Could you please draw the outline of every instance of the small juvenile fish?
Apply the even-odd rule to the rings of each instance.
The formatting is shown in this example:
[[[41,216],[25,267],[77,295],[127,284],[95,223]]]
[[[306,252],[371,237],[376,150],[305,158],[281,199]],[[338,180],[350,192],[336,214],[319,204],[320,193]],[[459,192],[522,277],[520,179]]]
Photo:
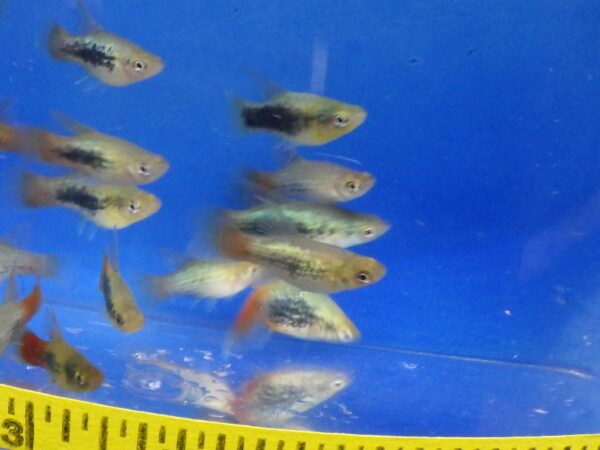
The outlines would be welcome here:
[[[241,336],[258,323],[262,323],[271,331],[302,339],[320,341],[346,343],[356,341],[360,335],[358,329],[329,296],[321,294],[303,291],[287,283],[280,281],[259,288],[252,292],[246,301],[234,325],[233,336]]]
[[[51,256],[31,252],[14,247],[5,242],[0,242],[0,282],[8,277],[12,272],[16,275],[34,275],[38,277],[44,277],[53,275],[56,271],[57,264],[55,258]]]
[[[255,235],[272,235],[278,233],[278,225],[290,226],[293,231],[304,237],[320,242],[344,248],[372,241],[386,233],[390,227],[388,223],[375,216],[350,211],[336,206],[313,204],[302,202],[266,202],[255,207],[241,211],[227,211],[226,217],[231,225],[245,233]]]
[[[90,75],[111,86],[126,86],[153,77],[163,70],[164,64],[161,58],[120,37],[106,31],[98,25],[87,11],[82,0],[78,0],[79,9],[86,23],[86,34],[78,36],[70,35],[59,26],[55,24],[50,33],[48,39],[48,48],[51,55],[58,60],[77,64],[86,69]]]
[[[250,286],[257,278],[259,274],[259,266],[246,262],[227,262],[200,260],[193,259],[185,263],[175,272],[167,275],[148,277],[149,287],[155,297],[160,299],[175,296],[191,295],[200,298],[224,298],[233,296]]]
[[[129,333],[138,331],[144,326],[144,316],[137,306],[135,299],[130,289],[121,276],[117,268],[112,266],[108,255],[105,255],[102,270],[100,284],[100,289],[104,297],[106,309],[112,324],[118,329],[124,332]]]
[[[40,129],[26,129],[21,132],[19,139],[22,151],[34,155],[43,161],[68,167],[104,182],[110,183],[140,185],[153,182],[165,174],[169,167],[169,163],[161,156],[147,151],[140,147],[124,140],[104,134],[61,115],[59,120],[76,136],[62,136]]]
[[[358,172],[333,163],[320,161],[311,161],[298,157],[281,170],[273,172],[267,172],[249,171],[248,176],[250,181],[263,190],[276,193],[284,196],[319,202],[330,203],[344,202],[355,199],[364,195],[372,188],[375,182],[373,175],[367,172]]]
[[[98,389],[103,381],[103,373],[86,359],[87,358],[65,341],[59,330],[55,327],[50,341],[44,341],[28,329],[21,338],[20,356],[25,363],[44,368],[52,378],[54,383],[65,390],[77,392],[89,392]]]
[[[4,302],[0,307],[0,355],[3,354],[7,346],[12,340],[20,329],[28,323],[38,310],[41,303],[41,289],[39,283],[35,285],[32,291],[26,298],[19,302],[16,301],[16,296],[15,277],[14,272],[11,276],[10,283]]]
[[[311,146],[323,145],[351,132],[364,122],[367,114],[365,110],[359,106],[348,104],[332,99],[308,93],[290,92],[277,88],[273,85],[270,90],[272,95],[266,103],[253,103],[240,99],[236,100],[236,112],[239,116],[242,127],[249,131],[261,131],[274,133],[296,144]]]
[[[350,378],[345,374],[341,372],[325,370],[282,370],[261,375],[245,385],[242,391],[233,403],[233,409],[236,419],[243,424],[263,426],[273,426],[287,421],[299,414],[303,414],[332,397],[347,387],[351,382]]]
[[[321,243],[297,236],[287,236],[267,237],[247,235],[232,227],[225,227],[218,237],[217,246],[225,256],[235,259],[247,261],[261,265],[283,280],[303,290],[314,292],[328,293],[368,286],[380,280],[386,273],[385,267],[373,258],[362,256],[334,246]]]
[[[104,185],[91,184],[72,176],[58,177],[46,177],[29,174],[24,174],[22,181],[22,195],[26,204],[31,207],[41,207],[58,206],[73,209],[99,226],[110,229],[126,227],[147,218],[155,213],[160,209],[161,203],[157,197],[132,186]]]

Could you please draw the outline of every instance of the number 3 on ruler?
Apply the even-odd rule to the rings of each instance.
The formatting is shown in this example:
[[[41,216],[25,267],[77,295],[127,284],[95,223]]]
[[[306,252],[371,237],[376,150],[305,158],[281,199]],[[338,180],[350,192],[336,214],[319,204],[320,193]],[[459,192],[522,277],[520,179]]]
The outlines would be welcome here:
[[[0,439],[5,443],[13,447],[20,447],[24,444],[23,431],[23,425],[19,422],[15,420],[11,419],[5,419],[2,423],[2,428],[7,432],[0,434]]]

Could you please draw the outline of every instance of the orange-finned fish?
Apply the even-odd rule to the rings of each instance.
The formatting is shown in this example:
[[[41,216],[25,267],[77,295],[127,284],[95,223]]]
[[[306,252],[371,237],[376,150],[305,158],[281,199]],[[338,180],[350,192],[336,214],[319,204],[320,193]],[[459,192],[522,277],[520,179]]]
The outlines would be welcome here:
[[[104,257],[100,285],[100,289],[104,297],[106,309],[112,324],[118,329],[124,332],[129,333],[138,331],[144,326],[144,316],[137,306],[135,299],[130,289],[121,276],[117,266],[112,267],[108,253]]]
[[[230,297],[249,287],[259,277],[260,267],[251,263],[240,261],[212,261],[195,259],[186,262],[173,273],[160,276],[152,276],[147,279],[150,290],[155,298],[162,299],[174,296],[191,295],[200,298],[218,299]]]
[[[373,175],[367,172],[359,172],[334,163],[321,161],[311,161],[297,156],[286,166],[280,170],[272,172],[249,171],[248,175],[249,181],[259,188],[261,194],[277,194],[287,197],[295,198],[318,202],[333,203],[349,201],[365,195],[375,184],[375,179]]]
[[[13,273],[16,275],[34,275],[39,277],[52,276],[56,271],[57,263],[54,257],[37,253],[30,252],[22,249],[17,248],[5,242],[0,242],[0,282]]]
[[[73,132],[76,136],[62,136],[37,128],[26,128],[19,132],[19,141],[21,151],[27,154],[31,154],[43,161],[64,166],[78,171],[86,175],[107,183],[138,185],[151,183],[165,174],[169,167],[169,163],[162,156],[148,151],[128,141],[96,131],[61,114],[56,114],[60,122],[68,129]]]
[[[261,287],[253,291],[247,299],[234,324],[233,333],[234,337],[241,336],[258,323],[262,323],[271,331],[307,340],[347,343],[356,341],[361,334],[353,323],[328,295],[303,291],[283,281],[279,281]]]
[[[243,424],[262,426],[273,426],[284,423],[298,414],[304,413],[317,406],[346,388],[351,382],[350,378],[342,372],[326,370],[282,370],[261,375],[245,385],[238,397],[233,401],[233,409],[236,419]]]
[[[73,347],[65,341],[59,330],[55,327],[50,341],[45,341],[28,329],[21,338],[20,356],[25,363],[44,368],[50,375],[54,383],[66,390],[78,392],[89,392],[98,389],[103,381],[103,373]]]
[[[314,241],[295,235],[291,236],[281,235],[269,237],[247,235],[227,225],[218,235],[217,246],[225,256],[235,259],[247,261],[261,265],[283,280],[301,289],[313,292],[330,293],[368,286],[380,280],[386,273],[385,267],[373,258],[362,256],[338,247]]]
[[[4,302],[0,307],[0,355],[4,352],[7,346],[13,339],[23,326],[25,326],[38,310],[42,300],[40,284],[37,283],[30,294],[20,302],[16,301],[16,280],[14,271],[11,276],[6,296]]]
[[[153,195],[132,186],[94,184],[72,176],[56,177],[44,177],[26,173],[22,179],[22,193],[25,203],[31,207],[42,207],[59,206],[75,210],[99,226],[110,229],[127,227],[152,215],[160,209],[161,203],[159,199]]]
[[[86,34],[77,36],[71,35],[55,24],[48,37],[48,48],[52,56],[58,60],[77,64],[86,69],[92,76],[109,85],[116,86],[126,86],[153,77],[163,70],[164,64],[161,58],[120,37],[106,31],[98,25],[87,10],[82,0],[77,0],[80,12],[85,22]]]

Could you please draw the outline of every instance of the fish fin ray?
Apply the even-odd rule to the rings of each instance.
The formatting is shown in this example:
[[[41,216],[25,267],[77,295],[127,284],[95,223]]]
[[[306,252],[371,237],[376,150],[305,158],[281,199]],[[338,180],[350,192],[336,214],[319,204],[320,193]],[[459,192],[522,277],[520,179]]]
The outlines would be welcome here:
[[[52,111],[51,115],[55,121],[63,127],[68,130],[74,134],[79,135],[87,133],[97,132],[94,129],[84,124],[73,119],[65,114],[61,112],[56,111]]]
[[[20,342],[20,356],[24,362],[31,365],[43,367],[44,365],[44,353],[48,343],[40,338],[30,330],[26,330],[22,336]]]

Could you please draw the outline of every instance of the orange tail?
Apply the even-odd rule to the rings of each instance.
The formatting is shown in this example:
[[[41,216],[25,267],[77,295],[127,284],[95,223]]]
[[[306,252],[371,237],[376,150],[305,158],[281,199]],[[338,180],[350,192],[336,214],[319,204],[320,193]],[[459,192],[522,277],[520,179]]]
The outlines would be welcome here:
[[[245,260],[249,256],[248,249],[251,238],[233,227],[226,227],[218,234],[217,241],[217,246],[223,255],[235,259]]]
[[[21,357],[25,363],[32,365],[43,367],[45,366],[44,354],[48,343],[40,338],[31,331],[26,331],[21,338],[21,344],[20,353]]]
[[[0,123],[0,150],[11,151],[16,151],[18,148],[18,136],[15,128],[9,125],[4,123]]]
[[[268,174],[264,172],[260,172],[251,170],[247,172],[246,176],[249,182],[260,187],[264,189],[271,190],[275,189],[276,185],[273,181],[272,177]]]
[[[242,336],[248,332],[260,318],[261,307],[266,295],[266,288],[259,288],[251,292],[237,317],[233,327],[233,334],[238,337]]]
[[[29,207],[41,207],[49,205],[53,203],[53,192],[45,185],[46,178],[29,173],[25,173],[22,178],[21,183],[21,187],[23,200]]]
[[[35,315],[38,310],[40,306],[42,297],[41,292],[41,288],[38,282],[31,293],[22,302],[24,310],[23,317],[23,324],[25,324]]]

